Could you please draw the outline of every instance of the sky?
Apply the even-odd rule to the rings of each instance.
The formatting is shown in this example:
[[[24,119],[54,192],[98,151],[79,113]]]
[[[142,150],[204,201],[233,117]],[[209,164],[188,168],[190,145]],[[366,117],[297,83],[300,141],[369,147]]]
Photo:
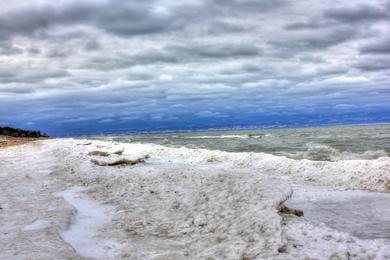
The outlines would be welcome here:
[[[27,0],[23,1],[0,0],[0,124],[30,129],[38,129],[55,136],[107,133],[240,127],[275,127],[354,123],[390,122],[390,0],[384,0],[212,0],[145,0],[141,1],[103,0]]]

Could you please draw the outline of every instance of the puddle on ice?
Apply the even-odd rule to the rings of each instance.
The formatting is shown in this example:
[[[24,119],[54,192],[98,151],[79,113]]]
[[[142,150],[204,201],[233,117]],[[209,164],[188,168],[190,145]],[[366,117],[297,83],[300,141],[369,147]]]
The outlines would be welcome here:
[[[322,223],[334,229],[351,234],[356,237],[363,239],[386,239],[386,242],[390,243],[390,194],[364,191],[338,191],[326,190],[318,188],[312,188],[294,187],[294,193],[292,197],[286,205],[296,208],[304,210],[305,218],[314,223]]]
[[[98,236],[100,230],[110,223],[111,217],[109,213],[113,211],[113,206],[104,205],[96,201],[90,199],[80,192],[86,189],[79,187],[75,187],[56,194],[58,196],[63,196],[67,202],[77,209],[77,212],[73,219],[69,229],[62,232],[61,233],[62,238],[68,243],[83,257],[90,257],[98,259],[115,259],[116,254],[120,251],[120,247],[119,243],[113,240],[104,239]]]

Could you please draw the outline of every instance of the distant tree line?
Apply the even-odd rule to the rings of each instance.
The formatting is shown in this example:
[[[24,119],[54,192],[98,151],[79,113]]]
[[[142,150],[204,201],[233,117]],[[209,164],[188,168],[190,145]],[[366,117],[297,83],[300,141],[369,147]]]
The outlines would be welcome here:
[[[16,128],[6,127],[0,127],[0,135],[3,135],[15,137],[26,137],[31,138],[48,137],[48,135],[40,132],[41,131],[34,131],[24,130]]]

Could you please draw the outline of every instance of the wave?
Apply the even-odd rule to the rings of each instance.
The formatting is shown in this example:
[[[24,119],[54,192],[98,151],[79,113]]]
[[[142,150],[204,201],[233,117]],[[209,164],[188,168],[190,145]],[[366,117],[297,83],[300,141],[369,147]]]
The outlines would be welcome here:
[[[287,140],[286,141],[275,138],[270,134],[254,135],[249,134],[247,135],[211,135],[178,137],[156,137],[144,139],[137,139],[136,137],[128,138],[104,138],[103,140],[123,142],[124,143],[145,143],[158,144],[170,147],[177,148],[184,147],[192,149],[203,149],[218,150],[230,152],[253,152],[260,153],[262,152],[280,156],[284,156],[293,159],[306,159],[316,161],[326,161],[355,160],[359,159],[366,160],[371,160],[383,157],[390,157],[389,151],[384,149],[360,151],[350,151],[351,147],[346,147],[342,150],[337,149],[329,145],[314,142],[304,143],[299,143]],[[356,145],[351,149],[357,149],[361,148]],[[221,139],[228,139],[222,143]],[[269,137],[271,139],[265,139]]]
[[[371,160],[362,160],[315,161],[306,159],[295,159],[263,153],[244,152],[240,153],[228,152],[224,152],[216,150],[179,148],[170,148],[161,146],[157,153],[187,160],[186,158],[191,158],[191,164],[219,163],[230,169],[235,169],[235,171],[246,170],[257,172],[259,174],[265,174],[273,176],[285,176],[295,181],[344,189],[358,189],[390,192],[390,157],[383,157]]]
[[[190,139],[221,139],[238,138],[244,139],[248,138],[248,135],[205,135],[203,136],[190,136],[185,138]]]
[[[377,159],[383,157],[387,157],[390,155],[384,150],[375,150],[377,151],[370,150],[358,153],[357,152],[341,151],[326,145],[322,144],[308,143],[306,151],[301,151],[293,153],[284,152],[280,152],[279,154],[293,159],[305,159],[317,161],[328,161],[351,160],[370,160]]]
[[[197,136],[193,136],[185,137],[183,138],[190,139],[242,139],[255,138],[272,137],[272,135],[270,134],[247,134],[243,135],[211,135]]]
[[[340,153],[336,150],[319,144],[312,144],[308,145],[310,151],[303,152],[298,155],[289,155],[301,158],[289,158],[286,156],[266,153],[246,152],[228,152],[217,150],[184,147],[176,148],[153,144],[131,143],[117,143],[127,151],[132,153],[136,151],[141,154],[147,154],[154,158],[168,158],[173,161],[179,161],[187,165],[201,165],[201,167],[214,167],[214,164],[218,164],[222,167],[235,172],[246,171],[273,176],[282,176],[292,179],[294,183],[299,182],[308,183],[312,185],[321,185],[334,188],[349,189],[362,189],[376,191],[383,191],[390,192],[390,158],[385,151],[367,151],[360,154],[351,154],[344,152]],[[380,158],[374,159],[365,159],[335,160],[341,157],[346,158],[357,157],[359,156],[369,158],[380,156]],[[308,160],[310,156],[317,159],[328,159],[329,161]],[[107,142],[102,141],[102,143],[107,144]],[[99,144],[98,140],[95,144]]]
[[[165,139],[160,142],[160,144],[175,148],[179,148],[183,146],[190,149],[201,149],[218,150],[230,152],[246,152],[267,153],[278,156],[284,156],[288,158],[300,160],[305,159],[315,161],[328,161],[333,162],[343,160],[372,160],[384,157],[390,157],[390,153],[383,149],[377,150],[369,150],[360,152],[342,151],[327,145],[314,143],[310,143],[306,144],[306,150],[291,151],[287,152],[282,150],[284,149],[288,150],[288,147],[284,148],[275,149],[271,147],[266,147],[259,143],[259,147],[250,143],[232,143],[230,147],[226,142],[223,147],[221,144],[212,144],[212,148],[209,143],[187,143],[183,145],[178,144],[173,140],[169,139]],[[219,136],[215,138],[238,138],[234,136]],[[242,136],[239,138],[244,139],[246,137]],[[201,138],[208,138],[207,135]],[[253,150],[250,148],[253,147]]]

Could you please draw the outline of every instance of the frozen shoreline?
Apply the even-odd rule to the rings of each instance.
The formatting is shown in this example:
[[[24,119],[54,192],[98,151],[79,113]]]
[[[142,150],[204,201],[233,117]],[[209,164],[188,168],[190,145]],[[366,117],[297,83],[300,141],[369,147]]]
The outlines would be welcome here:
[[[348,190],[348,191],[309,187],[294,187],[294,195],[286,204],[292,207],[298,207],[304,211],[306,219],[315,224],[319,224],[324,223],[331,228],[350,234],[361,239],[369,240],[378,239],[385,239],[387,244],[390,244],[390,193],[380,193],[363,191],[357,190],[358,191]]]
[[[379,191],[389,191],[390,157],[367,161],[363,160],[328,162],[299,161],[265,154],[245,153],[231,153],[198,149],[170,148],[156,145],[115,143],[109,142],[66,139],[53,139],[27,145],[0,150],[0,160],[3,166],[0,170],[1,185],[19,187],[18,190],[6,190],[7,194],[0,196],[1,214],[7,219],[0,244],[5,250],[0,253],[2,257],[30,255],[35,250],[33,245],[25,246],[20,244],[26,236],[33,237],[39,236],[44,241],[52,238],[43,232],[53,229],[57,250],[48,251],[47,255],[58,256],[58,250],[70,255],[75,253],[65,241],[57,240],[60,236],[58,230],[82,238],[98,237],[101,242],[95,255],[87,255],[81,251],[89,247],[77,248],[77,244],[82,245],[77,239],[70,242],[81,256],[90,256],[102,259],[203,259],[209,257],[235,259],[299,259],[316,256],[324,260],[336,255],[343,259],[348,255],[357,258],[386,259],[390,251],[388,245],[379,240],[364,241],[323,226],[315,225],[303,218],[289,217],[278,214],[277,206],[291,195],[291,187],[300,186],[336,187],[341,190],[354,189],[369,189]],[[131,160],[147,156],[151,157],[146,163],[129,166],[99,166],[91,163],[91,159],[111,161],[124,158]],[[81,199],[64,191],[65,198],[75,209],[64,200],[51,195],[78,186],[83,186],[88,189]],[[18,213],[11,216],[12,212],[17,210],[18,205],[30,205],[37,208],[34,218]],[[19,193],[25,192],[26,187],[36,194],[35,201],[27,197],[21,200]],[[107,157],[89,156],[88,153],[95,150],[104,151],[111,154]],[[87,219],[103,212],[102,221],[81,222],[83,217]],[[116,209],[103,207],[101,211],[93,213],[100,202],[112,205]],[[17,236],[7,240],[4,233],[17,231]],[[34,204],[47,200],[45,209]],[[120,244],[106,246],[105,241],[116,241]],[[122,155],[112,153],[124,149]],[[11,246],[11,241],[16,241],[16,246]],[[89,230],[78,233],[84,227]],[[25,223],[18,226],[15,221]],[[72,223],[72,215],[77,219]]]
[[[117,241],[104,239],[98,236],[98,232],[103,228],[110,225],[113,211],[114,211],[114,207],[109,205],[102,205],[100,203],[87,198],[87,197],[81,193],[86,189],[82,187],[74,187],[55,194],[57,196],[62,196],[71,205],[75,208],[77,212],[73,217],[69,228],[60,233],[61,237],[75,249],[82,257],[86,257],[102,259],[113,259],[118,256],[114,253],[119,251],[120,245]]]

